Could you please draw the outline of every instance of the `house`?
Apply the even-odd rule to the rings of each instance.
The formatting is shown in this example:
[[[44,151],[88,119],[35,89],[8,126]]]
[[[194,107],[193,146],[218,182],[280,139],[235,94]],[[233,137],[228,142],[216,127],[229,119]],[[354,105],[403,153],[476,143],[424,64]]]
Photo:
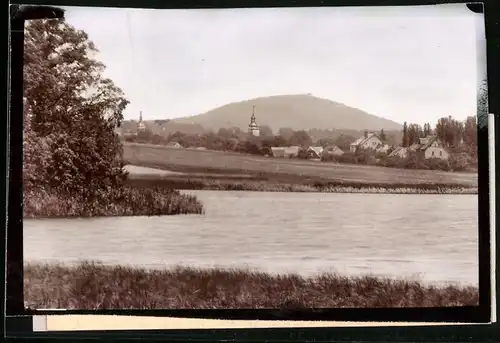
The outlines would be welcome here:
[[[182,145],[177,142],[173,141],[166,144],[167,147],[176,148],[182,148]]]
[[[391,148],[391,146],[387,144],[385,144],[376,149],[377,154],[378,153],[387,154]]]
[[[420,155],[426,159],[439,158],[445,160],[449,159],[449,154],[444,147],[441,141],[435,136],[427,136],[427,137],[419,139],[419,143],[415,143],[408,147],[399,147],[394,150],[389,156],[397,156],[401,158],[407,158],[409,152],[414,152]]]
[[[423,155],[425,159],[438,158],[444,160],[448,160],[449,156],[449,152],[445,148],[440,139],[435,136],[428,136],[424,138],[420,138],[420,145],[417,151]]]
[[[284,157],[285,155],[285,148],[283,147],[271,147],[271,150],[273,157]]]
[[[390,156],[388,157],[395,157],[404,158],[408,157],[408,152],[409,148],[405,147],[398,147],[388,155]]]
[[[300,149],[300,147],[296,146],[290,146],[288,147],[271,147],[271,152],[272,150],[273,157],[285,157],[283,158],[297,157]]]
[[[323,147],[319,146],[312,146],[307,149],[308,156],[309,156],[314,159],[320,159],[323,151],[324,150]]]
[[[285,157],[289,158],[292,157],[297,157],[299,153],[300,149],[300,147],[298,146],[288,146],[290,147],[285,147]]]
[[[369,133],[369,132],[365,130],[364,135],[352,143],[350,145],[350,152],[354,153],[355,152],[359,149],[374,149],[374,150],[383,145],[383,143],[379,137],[374,133],[373,132]]]
[[[338,147],[334,145],[330,146],[328,146],[323,150],[327,153],[331,155],[338,156],[340,156],[344,154],[344,152]]]

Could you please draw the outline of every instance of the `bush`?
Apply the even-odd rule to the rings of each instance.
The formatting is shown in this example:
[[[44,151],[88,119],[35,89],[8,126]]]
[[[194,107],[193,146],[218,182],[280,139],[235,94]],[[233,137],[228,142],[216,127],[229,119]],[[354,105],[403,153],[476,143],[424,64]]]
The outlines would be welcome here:
[[[403,158],[399,167],[405,168],[408,169],[428,169],[428,167],[421,156],[418,155],[410,152],[407,158],[404,159]]]
[[[426,159],[426,164],[428,168],[428,169],[435,170],[450,171],[451,167],[450,168],[450,164],[447,160],[443,160],[438,158],[432,158],[427,160]]]
[[[302,148],[300,148],[297,157],[299,159],[308,159],[312,156],[311,155],[306,149]]]
[[[472,164],[472,159],[469,154],[468,154],[464,152],[456,154],[451,154],[449,160],[449,167],[454,171],[464,171],[468,169],[473,163]]]
[[[334,155],[325,150],[321,153],[320,160],[323,162],[335,162],[339,159],[335,158],[338,157]]]
[[[386,156],[385,158],[381,158],[378,165],[386,167],[396,168],[401,165],[402,165],[402,161],[403,159],[398,156]]]
[[[236,152],[251,154],[256,155],[263,155],[262,151],[258,145],[254,142],[247,140],[243,141],[240,141],[236,147]]]
[[[345,153],[339,156],[336,156],[335,159],[340,163],[345,163],[354,164],[358,161],[356,161],[356,155],[351,152],[345,152]]]

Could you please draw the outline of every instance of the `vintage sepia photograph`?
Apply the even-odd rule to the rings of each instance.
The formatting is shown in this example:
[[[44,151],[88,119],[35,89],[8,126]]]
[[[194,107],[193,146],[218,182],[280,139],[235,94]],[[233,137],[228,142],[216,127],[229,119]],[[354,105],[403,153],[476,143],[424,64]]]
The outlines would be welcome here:
[[[478,117],[485,113],[484,17],[461,4],[427,6],[210,9],[159,10],[153,9],[65,7],[65,19],[28,20],[25,25],[23,163],[24,301],[27,309],[267,309],[453,307],[479,305],[478,149],[477,144]]]

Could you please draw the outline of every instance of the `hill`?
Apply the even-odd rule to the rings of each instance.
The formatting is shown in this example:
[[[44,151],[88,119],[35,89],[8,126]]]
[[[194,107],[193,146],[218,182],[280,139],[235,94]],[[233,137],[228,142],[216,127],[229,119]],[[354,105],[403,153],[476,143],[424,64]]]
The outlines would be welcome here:
[[[206,129],[217,130],[222,127],[226,128],[238,127],[246,131],[252,111],[252,106],[256,105],[255,112],[257,125],[267,125],[276,133],[282,127],[291,128],[295,130],[307,130],[317,128],[321,129],[354,130],[402,130],[402,125],[393,121],[367,113],[359,109],[329,100],[307,95],[279,95],[281,96],[262,97],[228,104],[199,115],[174,119],[170,122],[178,124],[200,125]]]

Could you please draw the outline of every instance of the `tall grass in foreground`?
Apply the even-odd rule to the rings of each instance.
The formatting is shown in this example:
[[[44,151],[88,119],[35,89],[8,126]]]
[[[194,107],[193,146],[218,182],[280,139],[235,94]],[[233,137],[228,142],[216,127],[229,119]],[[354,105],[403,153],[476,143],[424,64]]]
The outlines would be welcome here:
[[[126,187],[122,190],[112,191],[94,200],[82,199],[75,196],[64,196],[41,190],[24,191],[23,214],[25,218],[44,217],[83,217],[106,216],[170,215],[183,214],[200,214],[204,212],[202,204],[196,197],[183,194],[176,190],[156,187],[152,188],[142,188]]]
[[[242,269],[200,269],[180,267],[163,270],[150,270],[120,266],[105,266],[97,262],[83,262],[75,266],[40,264],[27,264],[24,269],[24,297],[27,308],[106,309],[178,309],[195,308],[199,309],[222,308],[284,308],[288,309],[340,307],[374,308],[405,307],[435,307],[477,305],[479,300],[478,288],[473,287],[449,286],[429,286],[416,281],[398,280],[368,276],[356,277],[346,277],[330,273],[326,273],[307,278],[295,274],[277,275]]]

